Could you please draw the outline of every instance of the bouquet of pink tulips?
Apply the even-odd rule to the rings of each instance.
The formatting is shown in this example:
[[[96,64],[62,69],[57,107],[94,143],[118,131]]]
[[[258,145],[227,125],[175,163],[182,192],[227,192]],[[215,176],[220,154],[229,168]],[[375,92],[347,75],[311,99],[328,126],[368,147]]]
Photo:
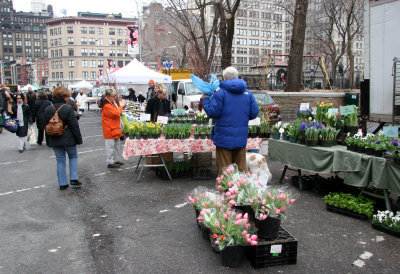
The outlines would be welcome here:
[[[240,245],[244,246],[249,245],[257,245],[257,235],[252,234],[251,226],[248,219],[248,214],[239,213],[228,206],[223,206],[213,209],[204,209],[200,212],[200,216],[198,217],[198,221],[203,223],[211,229],[214,242],[222,251],[227,245]]]
[[[260,192],[253,198],[249,198],[249,202],[257,215],[255,216],[264,221],[268,216],[285,217],[286,212],[288,207],[296,201],[295,197],[299,195],[292,194],[284,188],[278,189],[269,186],[266,190]]]
[[[221,195],[217,192],[212,190],[210,190],[204,187],[197,187],[197,188],[193,190],[191,194],[188,197],[189,202],[192,204],[195,209],[200,210],[204,208],[215,208],[217,203],[221,203],[221,199],[222,199]]]

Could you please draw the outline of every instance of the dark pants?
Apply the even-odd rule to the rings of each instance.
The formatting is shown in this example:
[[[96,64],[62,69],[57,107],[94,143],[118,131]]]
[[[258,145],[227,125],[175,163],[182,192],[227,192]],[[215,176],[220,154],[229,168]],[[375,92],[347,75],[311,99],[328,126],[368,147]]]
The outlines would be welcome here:
[[[42,144],[44,137],[45,135],[46,143],[48,143],[48,137],[45,133],[45,130],[43,129],[38,129],[38,135],[37,144]]]
[[[246,152],[245,148],[241,149],[232,149],[234,150],[220,148],[216,147],[216,167],[218,172],[218,176],[222,174],[222,169],[234,163],[237,164],[239,171],[245,172],[247,171],[246,160]]]

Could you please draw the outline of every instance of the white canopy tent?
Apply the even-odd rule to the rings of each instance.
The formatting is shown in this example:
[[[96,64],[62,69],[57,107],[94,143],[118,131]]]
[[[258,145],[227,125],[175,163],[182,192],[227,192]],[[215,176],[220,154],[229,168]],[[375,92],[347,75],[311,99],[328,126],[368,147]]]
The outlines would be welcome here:
[[[19,90],[24,91],[28,91],[29,88],[32,88],[32,90],[37,90],[42,88],[39,88],[30,84],[28,84],[26,85]]]
[[[81,81],[73,85],[70,85],[69,88],[80,89],[92,89],[93,87],[94,86],[90,83],[84,80]]]
[[[117,85],[121,84],[132,85],[147,85],[150,80],[152,80],[156,83],[172,83],[172,77],[167,75],[156,72],[146,67],[142,64],[136,59],[133,59],[131,62],[110,75],[107,75],[100,78],[100,82],[105,83],[116,83]]]

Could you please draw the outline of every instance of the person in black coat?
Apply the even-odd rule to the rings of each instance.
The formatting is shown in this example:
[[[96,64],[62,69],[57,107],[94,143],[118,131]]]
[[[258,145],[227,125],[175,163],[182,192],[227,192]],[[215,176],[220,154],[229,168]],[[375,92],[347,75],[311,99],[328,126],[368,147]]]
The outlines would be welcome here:
[[[65,103],[71,97],[71,93],[65,86],[59,86],[52,92],[53,100],[53,104],[49,106],[45,109],[44,122],[47,125],[58,109],[58,117],[62,120],[64,127],[64,133],[60,136],[48,136],[48,140],[47,145],[53,148],[56,157],[57,165],[57,172],[58,182],[60,190],[65,190],[69,186],[66,173],[66,165],[65,154],[68,153],[69,163],[70,185],[77,187],[82,186],[78,179],[78,160],[77,147],[75,146],[82,144],[82,138],[77,118],[71,105]]]
[[[151,121],[156,123],[158,115],[159,116],[166,116],[171,113],[170,104],[170,100],[166,99],[167,93],[166,89],[160,89],[157,96],[155,96],[148,101],[145,112],[151,114]]]
[[[47,98],[47,96],[45,92],[39,92],[38,96],[38,100],[35,101],[34,106],[32,113],[32,118],[33,122],[36,122],[36,124],[38,131],[37,143],[38,145],[42,145],[43,140],[44,136],[44,133],[46,125],[44,121],[45,110],[51,103]],[[47,134],[46,136],[46,144],[47,142]]]
[[[11,117],[18,119],[19,125],[18,132],[17,130],[16,134],[19,138],[19,152],[22,153],[25,148],[26,144],[25,145],[25,140],[28,133],[29,124],[32,124],[32,121],[30,113],[29,106],[23,102],[23,99],[21,94],[17,94],[16,99],[17,103],[12,106]]]
[[[129,94],[126,98],[127,100],[136,102],[137,100],[137,96],[136,98],[135,92],[133,88],[128,88]]]
[[[31,87],[28,88],[27,101],[28,106],[29,104],[29,108],[32,114],[34,106],[34,105],[37,98],[36,99],[36,94],[32,89]]]
[[[139,95],[137,97],[137,101],[140,101],[138,102],[143,103],[146,99],[140,92]]]

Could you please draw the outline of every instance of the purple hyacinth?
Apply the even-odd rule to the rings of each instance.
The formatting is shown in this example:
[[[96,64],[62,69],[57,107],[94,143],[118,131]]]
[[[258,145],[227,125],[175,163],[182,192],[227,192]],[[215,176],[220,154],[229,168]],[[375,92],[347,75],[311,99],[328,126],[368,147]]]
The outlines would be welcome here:
[[[321,129],[323,126],[324,125],[320,122],[319,121],[316,125],[317,130],[318,129]]]
[[[307,124],[304,122],[302,122],[299,128],[300,131],[305,131],[307,128]]]

